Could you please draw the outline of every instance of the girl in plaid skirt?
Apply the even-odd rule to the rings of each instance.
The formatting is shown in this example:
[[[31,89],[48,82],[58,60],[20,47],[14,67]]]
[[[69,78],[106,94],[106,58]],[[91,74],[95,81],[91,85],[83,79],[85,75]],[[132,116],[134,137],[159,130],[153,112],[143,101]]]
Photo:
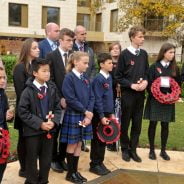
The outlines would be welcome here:
[[[69,63],[66,70],[70,72],[65,76],[62,87],[62,91],[65,99],[66,99],[67,106],[61,130],[61,136],[60,141],[66,143],[67,143],[67,156],[68,172],[65,179],[74,183],[82,183],[88,180],[82,176],[77,170],[78,162],[81,150],[82,140],[88,140],[92,139],[92,131],[91,120],[93,116],[94,97],[91,86],[90,81],[86,76],[84,72],[85,72],[88,66],[89,61],[89,57],[87,53],[81,52],[79,51],[74,53],[70,56]]]
[[[150,122],[148,130],[148,135],[150,147],[149,158],[153,160],[157,159],[156,158],[156,155],[154,149],[154,141],[157,123],[157,121],[161,121],[161,149],[160,156],[165,160],[170,160],[169,156],[166,152],[166,147],[169,131],[169,122],[174,122],[175,120],[175,104],[166,104],[158,102],[153,96],[151,92],[151,86],[154,80],[159,77],[171,77],[175,79],[179,84],[180,82],[179,72],[178,70],[175,59],[175,46],[169,43],[164,43],[159,52],[158,57],[155,63],[151,65],[149,69],[148,82],[148,91],[149,95],[148,96],[144,114],[144,118],[150,120]],[[170,93],[171,91],[169,86],[162,87],[163,85],[162,83],[160,89],[162,93]]]

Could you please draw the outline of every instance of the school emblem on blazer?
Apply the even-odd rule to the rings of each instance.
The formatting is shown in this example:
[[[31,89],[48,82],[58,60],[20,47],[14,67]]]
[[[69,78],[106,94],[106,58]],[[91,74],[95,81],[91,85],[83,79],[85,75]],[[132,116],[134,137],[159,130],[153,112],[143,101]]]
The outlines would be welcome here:
[[[158,73],[160,73],[161,75],[162,71],[161,68],[157,67],[156,70],[157,68]]]
[[[135,63],[132,59],[130,62],[131,65],[134,65]]]

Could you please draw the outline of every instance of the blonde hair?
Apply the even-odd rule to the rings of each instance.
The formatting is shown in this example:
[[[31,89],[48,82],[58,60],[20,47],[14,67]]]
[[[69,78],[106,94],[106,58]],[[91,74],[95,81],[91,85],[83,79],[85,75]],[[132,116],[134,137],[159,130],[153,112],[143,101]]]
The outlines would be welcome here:
[[[67,72],[71,72],[74,67],[75,67],[74,62],[75,60],[78,61],[82,58],[80,57],[85,57],[85,56],[89,57],[88,53],[80,51],[78,51],[73,53],[69,56],[69,58],[68,63],[66,69]]]

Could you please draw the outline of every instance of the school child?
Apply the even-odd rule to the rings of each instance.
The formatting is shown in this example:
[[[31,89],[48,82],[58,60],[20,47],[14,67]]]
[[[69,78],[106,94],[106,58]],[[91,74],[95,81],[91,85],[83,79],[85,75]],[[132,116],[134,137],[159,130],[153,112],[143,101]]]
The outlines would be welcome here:
[[[4,89],[6,82],[6,75],[5,70],[1,65],[0,70],[0,183],[1,183],[5,169],[6,169],[7,161],[9,154],[9,150],[10,144],[9,140],[8,127],[6,121],[10,120],[12,119],[14,115],[12,110],[10,108],[9,110],[7,97],[4,90]]]
[[[62,87],[62,91],[67,104],[67,105],[61,129],[61,137],[60,141],[66,143],[67,143],[67,156],[68,172],[66,176],[66,180],[75,183],[80,183],[87,182],[87,179],[81,175],[78,171],[78,163],[81,150],[82,140],[90,140],[92,137],[92,129],[91,120],[93,115],[94,97],[91,85],[89,80],[84,73],[88,67],[89,61],[89,57],[87,53],[78,51],[72,54],[69,59],[69,63],[67,67],[67,71],[69,72],[65,77]]]
[[[145,92],[148,82],[147,81],[147,75],[149,67],[148,62],[148,55],[146,51],[139,47],[143,45],[145,32],[144,28],[137,26],[132,26],[129,31],[129,37],[131,42],[130,46],[122,51],[120,55],[115,75],[116,81],[120,84],[122,93],[121,98],[121,109],[122,113],[121,124],[121,131],[122,133],[120,138],[122,154],[122,159],[128,162],[132,159],[137,162],[142,162],[141,158],[137,155],[137,148],[141,131],[143,110],[144,106]],[[129,131],[130,121],[131,122],[131,126],[130,137],[128,129]]]
[[[154,97],[151,91],[151,86],[154,80],[158,78],[159,77],[166,77],[165,83],[167,83],[167,79],[169,84],[169,79],[166,78],[169,77],[174,78],[180,85],[180,79],[178,67],[177,67],[175,59],[175,46],[170,43],[166,43],[164,44],[163,44],[159,52],[156,62],[150,66],[149,70],[148,81],[148,88],[149,96],[148,96],[144,114],[144,118],[150,120],[148,131],[148,135],[150,147],[149,158],[155,161],[156,157],[154,143],[156,129],[157,123],[159,120],[161,123],[161,149],[160,156],[165,160],[170,160],[169,156],[166,152],[166,146],[169,133],[169,122],[174,122],[175,120],[175,104],[167,104],[161,103],[157,100]],[[165,94],[171,92],[171,89],[169,85],[164,84],[161,83],[161,89],[160,87],[161,92]]]
[[[111,172],[110,171],[110,170],[106,168],[106,167],[103,163],[105,154],[105,150],[106,144],[100,141],[97,136],[96,130],[99,123],[101,123],[106,126],[109,122],[107,118],[112,117],[114,117],[114,108],[112,84],[112,78],[110,74],[108,73],[112,71],[113,67],[112,59],[110,55],[106,53],[103,53],[98,56],[98,63],[100,67],[100,71],[94,79],[93,84],[92,83],[95,99],[94,112],[94,116],[92,120],[93,132],[93,138],[91,141],[91,145],[90,160],[91,158],[90,167],[90,172],[92,172],[98,175],[105,175]]]
[[[48,176],[52,157],[53,135],[57,126],[59,125],[61,111],[60,106],[60,102],[55,85],[55,84],[49,81],[50,77],[50,69],[48,61],[44,59],[36,58],[32,63],[33,77],[28,79],[26,83],[27,86],[23,92],[21,96],[18,109],[19,115],[23,122],[23,135],[25,139],[26,149],[26,179],[25,184],[35,184],[40,183],[44,184],[48,183]],[[39,169],[38,171],[37,164],[37,157],[39,160]]]

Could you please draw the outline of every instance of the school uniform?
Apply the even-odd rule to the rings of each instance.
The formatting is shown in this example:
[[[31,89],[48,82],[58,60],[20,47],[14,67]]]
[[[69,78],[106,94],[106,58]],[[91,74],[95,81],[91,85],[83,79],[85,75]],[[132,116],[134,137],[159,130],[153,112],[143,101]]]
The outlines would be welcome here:
[[[98,125],[103,117],[108,117],[113,114],[114,114],[113,92],[112,87],[112,78],[110,74],[107,74],[101,70],[100,71],[94,79],[92,85],[94,93],[95,99],[94,111],[94,115],[92,120],[93,132],[93,138],[91,141],[91,145],[90,160],[91,158],[90,167],[90,171],[92,172],[93,168],[100,166],[101,167],[103,163],[104,160],[106,143],[101,142],[97,136],[96,130]],[[106,175],[109,171],[109,169],[107,173],[106,171]]]
[[[143,80],[147,80],[148,68],[149,68],[148,61],[148,56],[146,51],[142,49],[137,49],[137,50],[131,46],[121,52],[118,62],[117,69],[115,75],[117,81],[121,86],[121,93],[122,91],[121,100],[121,108],[122,112],[121,125],[121,131],[122,133],[120,139],[122,152],[124,152],[128,153],[129,149],[132,153],[136,153],[136,149],[138,145],[139,137],[141,130],[143,110],[144,104],[145,92],[143,91],[136,91],[131,89],[131,85],[136,83],[142,78]],[[130,138],[129,139],[128,132],[129,126],[132,119],[132,126],[130,134]]]
[[[27,153],[26,158],[26,172],[27,174],[25,183],[37,184],[38,183],[48,183],[48,177],[52,155],[53,138],[53,134],[56,130],[57,126],[59,125],[61,112],[59,98],[58,98],[55,85],[51,82],[44,83],[44,86],[41,86],[35,79],[29,78],[26,84],[27,86],[23,92],[21,96],[18,109],[19,111],[19,116],[23,122],[23,135],[25,139],[26,149]],[[52,119],[55,125],[53,129],[49,133],[51,134],[51,138],[47,137],[48,133],[40,128],[42,123],[47,121],[46,115],[50,112],[51,110],[54,115]],[[39,174],[37,171],[37,158],[39,158]]]

